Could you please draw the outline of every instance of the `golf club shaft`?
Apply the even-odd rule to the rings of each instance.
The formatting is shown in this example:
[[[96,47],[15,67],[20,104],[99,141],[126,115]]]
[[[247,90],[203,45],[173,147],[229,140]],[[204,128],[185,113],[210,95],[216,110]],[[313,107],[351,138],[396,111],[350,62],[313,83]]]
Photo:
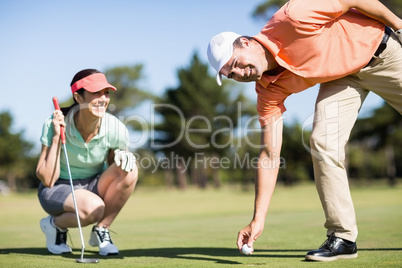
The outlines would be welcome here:
[[[63,126],[60,126],[60,134],[62,142],[64,154],[65,155],[67,170],[68,170],[69,178],[71,189],[75,211],[80,237],[82,250],[81,248],[81,259],[83,259],[83,257],[85,246],[82,231],[79,215],[78,210],[75,194],[70,167],[67,153],[66,144],[66,139]],[[53,99],[54,106],[56,110],[60,110],[60,106],[59,105],[58,100],[55,96]]]
[[[68,157],[65,143],[63,143],[63,149],[66,160],[67,169],[68,171],[71,189],[75,211],[80,236],[81,244],[81,259],[83,259],[84,249],[85,249],[85,245],[82,232],[78,210],[73,184]]]

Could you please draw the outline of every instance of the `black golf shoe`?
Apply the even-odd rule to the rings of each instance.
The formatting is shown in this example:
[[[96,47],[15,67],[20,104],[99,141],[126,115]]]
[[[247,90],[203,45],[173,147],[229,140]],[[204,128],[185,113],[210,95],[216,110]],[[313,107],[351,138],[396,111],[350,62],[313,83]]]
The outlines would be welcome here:
[[[331,261],[343,259],[349,259],[358,257],[356,243],[336,237],[332,234],[321,246],[319,249],[310,251],[305,255],[305,260],[310,261]]]

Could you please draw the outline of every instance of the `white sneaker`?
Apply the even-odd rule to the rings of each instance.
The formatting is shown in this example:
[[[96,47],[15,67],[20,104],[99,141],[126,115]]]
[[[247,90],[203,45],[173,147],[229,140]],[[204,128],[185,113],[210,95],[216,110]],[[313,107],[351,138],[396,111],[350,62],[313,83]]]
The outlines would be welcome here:
[[[46,244],[48,251],[54,254],[59,254],[68,253],[72,252],[72,249],[66,244],[67,240],[67,234],[68,230],[61,230],[53,225],[53,217],[49,215],[48,217],[44,218],[40,221],[40,225],[41,229],[46,236]]]
[[[119,254],[119,250],[117,248],[113,243],[110,236],[109,230],[105,228],[101,227],[94,226],[92,229],[91,235],[90,236],[89,245],[94,246],[92,247],[99,246],[100,252],[99,250],[99,254],[104,256],[111,255],[115,255]]]

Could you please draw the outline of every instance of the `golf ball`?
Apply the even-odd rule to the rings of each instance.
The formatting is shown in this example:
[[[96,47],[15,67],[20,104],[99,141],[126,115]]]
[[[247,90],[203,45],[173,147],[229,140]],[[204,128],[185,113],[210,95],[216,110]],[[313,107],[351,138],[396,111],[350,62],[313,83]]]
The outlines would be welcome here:
[[[249,244],[244,244],[242,248],[242,252],[247,255],[251,254],[253,251],[253,249],[252,248],[247,245]]]

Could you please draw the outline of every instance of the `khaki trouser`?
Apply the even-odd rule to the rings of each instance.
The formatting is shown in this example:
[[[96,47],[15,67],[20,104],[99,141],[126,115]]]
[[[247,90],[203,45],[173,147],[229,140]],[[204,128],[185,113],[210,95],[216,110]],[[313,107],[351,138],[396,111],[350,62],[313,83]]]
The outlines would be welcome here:
[[[370,91],[378,95],[402,114],[402,53],[401,44],[393,33],[388,40],[387,47],[377,59],[359,72],[340,79],[321,84],[316,103],[316,110],[314,119],[313,130],[310,142],[313,161],[316,185],[326,218],[325,226],[328,236],[334,232],[337,237],[352,241],[356,241],[358,233],[354,208],[349,188],[347,173],[345,166],[345,147],[363,102]]]

